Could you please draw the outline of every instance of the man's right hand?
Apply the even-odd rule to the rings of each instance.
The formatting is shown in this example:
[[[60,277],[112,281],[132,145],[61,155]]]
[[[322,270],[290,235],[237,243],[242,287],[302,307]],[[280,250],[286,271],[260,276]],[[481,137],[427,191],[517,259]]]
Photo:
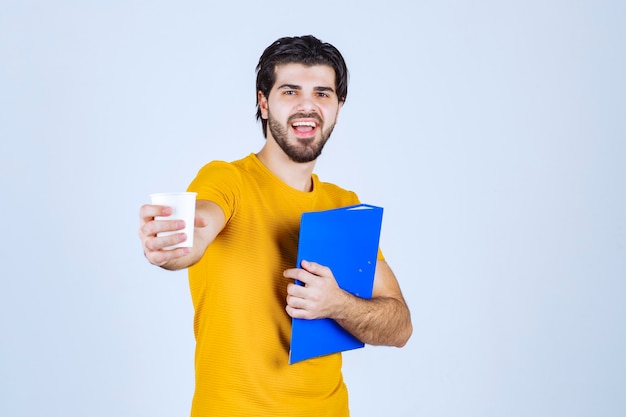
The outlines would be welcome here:
[[[172,215],[172,208],[164,206],[146,204],[140,208],[140,225],[138,234],[142,244],[144,253],[149,262],[166,269],[175,270],[186,268],[199,261],[208,246],[223,228],[225,224],[225,219],[222,209],[215,203],[205,200],[196,200],[196,214],[194,224],[194,240],[192,248],[183,247],[172,249],[163,248],[185,241],[188,237],[182,232],[160,237],[156,233],[181,231],[185,227],[184,220],[156,220],[155,217],[166,217]]]
[[[158,266],[163,266],[171,260],[180,258],[191,253],[191,248],[178,248],[170,250],[164,250],[163,248],[185,241],[188,237],[183,233],[176,233],[166,236],[157,237],[157,233],[164,232],[170,232],[184,229],[186,223],[182,220],[156,220],[155,217],[160,216],[168,217],[173,213],[171,207],[145,204],[140,210],[140,226],[138,234],[143,246],[144,253],[149,262]],[[196,223],[203,223],[201,219],[196,218]]]

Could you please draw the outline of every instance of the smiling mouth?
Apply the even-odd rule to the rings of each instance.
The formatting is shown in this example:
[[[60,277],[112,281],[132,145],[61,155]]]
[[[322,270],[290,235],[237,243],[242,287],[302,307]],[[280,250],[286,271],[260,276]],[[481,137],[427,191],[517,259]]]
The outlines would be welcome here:
[[[311,121],[300,121],[292,123],[292,128],[297,132],[295,133],[304,134],[309,134],[313,133],[316,129],[317,128],[317,124],[315,122]]]

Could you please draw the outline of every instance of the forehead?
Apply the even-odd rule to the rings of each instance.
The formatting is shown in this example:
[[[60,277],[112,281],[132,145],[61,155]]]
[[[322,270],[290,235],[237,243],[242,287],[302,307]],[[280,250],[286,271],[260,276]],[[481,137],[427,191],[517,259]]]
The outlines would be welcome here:
[[[322,64],[309,66],[297,63],[278,64],[275,68],[275,81],[274,86],[275,88],[285,84],[305,86],[312,85],[316,87],[330,87],[335,89],[335,72],[333,68],[327,65]]]

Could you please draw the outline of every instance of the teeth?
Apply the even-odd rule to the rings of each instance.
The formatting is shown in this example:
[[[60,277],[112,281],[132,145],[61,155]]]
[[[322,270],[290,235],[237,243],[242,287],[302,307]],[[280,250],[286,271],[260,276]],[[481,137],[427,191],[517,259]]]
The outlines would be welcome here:
[[[297,127],[306,126],[314,128],[316,126],[314,122],[296,122],[292,124],[292,126]]]

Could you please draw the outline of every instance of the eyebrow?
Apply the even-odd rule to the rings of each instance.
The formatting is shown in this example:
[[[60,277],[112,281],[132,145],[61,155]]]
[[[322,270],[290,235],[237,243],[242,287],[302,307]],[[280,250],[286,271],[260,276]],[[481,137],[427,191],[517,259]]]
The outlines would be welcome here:
[[[284,84],[278,87],[278,89],[303,90],[302,89],[302,87],[298,85],[288,84]],[[315,92],[316,91],[330,92],[334,93],[335,91],[333,88],[324,86],[317,86],[313,88]]]
[[[334,93],[336,91],[332,88],[330,87],[318,86],[320,87],[315,87],[314,90],[317,91],[330,92]]]

